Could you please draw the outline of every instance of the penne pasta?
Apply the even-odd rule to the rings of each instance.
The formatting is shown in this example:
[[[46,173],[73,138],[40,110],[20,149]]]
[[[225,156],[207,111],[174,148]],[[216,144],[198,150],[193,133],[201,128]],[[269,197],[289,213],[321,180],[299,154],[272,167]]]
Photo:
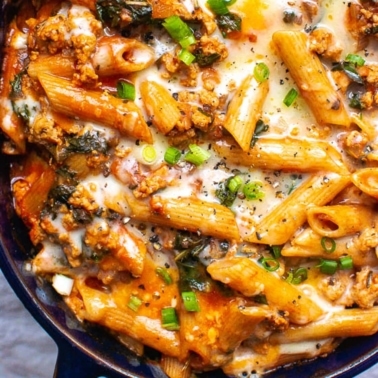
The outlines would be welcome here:
[[[249,151],[253,134],[255,130],[255,126],[261,115],[263,105],[269,90],[269,83],[268,79],[260,83],[257,82],[253,75],[248,75],[242,82],[240,86],[234,95],[229,105],[224,123],[224,127],[234,138],[244,152]]]
[[[43,74],[46,73],[66,78],[72,78],[75,71],[74,61],[71,57],[67,57],[62,55],[56,55],[52,56],[49,55],[45,56],[40,56],[35,60],[30,62],[28,66],[28,75],[34,79],[37,79],[39,74]]]
[[[233,163],[246,165],[254,168],[271,169],[277,169],[286,171],[307,172],[328,171],[343,174],[348,174],[348,170],[342,161],[342,157],[338,151],[328,143],[322,141],[300,140],[289,137],[283,138],[270,138],[260,137],[252,148],[248,148],[247,151],[242,151],[237,147],[225,141],[220,141],[215,144],[214,148],[218,154]]]
[[[336,238],[354,234],[372,226],[374,218],[372,209],[365,206],[349,205],[336,205],[334,206],[316,206],[312,207],[307,210],[307,220],[311,228],[320,235],[332,238]]]
[[[371,266],[378,266],[378,260],[373,249],[369,247],[366,251],[362,251],[356,240],[357,236],[351,236],[334,239],[335,247],[333,252],[331,253],[323,248],[322,243],[322,236],[316,233],[310,228],[306,228],[293,238],[282,248],[281,253],[283,256],[294,257],[301,257],[305,258],[312,257],[318,257],[328,259],[338,259],[342,256],[348,255],[352,257],[354,265],[358,267],[366,265]]]
[[[351,175],[351,180],[355,186],[359,188],[363,192],[373,197],[378,199],[378,168],[368,168],[360,169],[355,172]]]
[[[336,312],[329,317],[309,324],[301,327],[292,327],[281,333],[272,334],[269,338],[269,342],[274,343],[293,343],[304,339],[309,340],[319,340],[334,337],[341,337],[366,336],[371,335],[377,332],[378,322],[378,307],[374,307],[370,309],[358,309],[360,308],[347,309]]]
[[[307,218],[307,209],[311,206],[321,206],[326,204],[331,200],[351,182],[349,176],[341,176],[334,174],[318,174],[311,177],[298,188],[271,212],[260,221],[255,227],[251,234],[243,238],[244,240],[257,243],[276,245],[284,244],[292,237],[297,229],[304,224]]]
[[[300,31],[277,31],[272,35],[272,40],[281,58],[284,62],[298,87],[298,89],[312,111],[318,123],[322,125],[326,124],[344,126],[348,127],[350,124],[350,118],[342,100],[332,85],[328,77],[324,67],[315,53],[310,52],[307,46],[308,42],[308,38],[306,34]]]
[[[113,36],[103,36],[97,43],[96,50],[92,58],[92,63],[95,68],[96,72],[99,76],[124,75],[140,71],[152,65],[156,59],[154,51],[151,47],[135,39],[131,39]]]
[[[151,143],[152,141],[152,135],[138,107],[132,102],[125,102],[106,93],[93,90],[86,90],[73,86],[70,82],[65,79],[43,73],[38,74],[39,81],[44,89],[52,107],[56,111],[68,115],[72,115],[72,107],[74,107],[77,116],[84,120],[96,122],[101,122],[107,126],[118,130],[122,134]]]
[[[320,317],[324,311],[315,303],[294,286],[279,278],[274,274],[267,271],[249,258],[239,257],[230,258],[214,262],[208,266],[208,271],[212,278],[227,284],[231,287],[247,296],[255,296],[263,293],[266,297],[269,305],[275,307],[281,311],[287,311],[290,321],[296,324],[306,324],[312,322]],[[280,291],[273,289],[280,286]]]
[[[180,110],[177,101],[173,98],[171,93],[161,85],[152,81],[143,81],[140,86],[140,91],[142,99],[148,115],[157,129],[164,135],[170,132],[177,124],[180,120],[181,116]]]
[[[148,221],[180,229],[186,230],[216,237],[226,237],[232,240],[240,240],[239,231],[233,213],[227,208],[215,203],[210,203],[194,198],[167,198],[154,196],[150,202],[150,205],[144,202],[135,200],[129,197],[127,198],[131,211],[131,217],[141,221]]]

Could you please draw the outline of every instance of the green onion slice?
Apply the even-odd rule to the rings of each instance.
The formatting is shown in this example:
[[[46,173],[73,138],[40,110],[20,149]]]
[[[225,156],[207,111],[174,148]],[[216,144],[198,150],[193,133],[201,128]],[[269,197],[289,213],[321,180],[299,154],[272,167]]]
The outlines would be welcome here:
[[[132,311],[137,312],[139,308],[142,304],[143,303],[141,299],[136,296],[132,295],[131,296],[127,305]]]
[[[170,146],[166,151],[164,155],[164,160],[169,164],[173,165],[177,163],[180,159],[181,155],[181,151],[178,149],[174,147]]]
[[[258,200],[264,198],[265,194],[262,190],[262,186],[260,183],[256,182],[248,182],[243,188],[243,193],[245,196],[247,200]]]
[[[207,3],[212,11],[217,15],[225,15],[229,13],[228,7],[227,6],[224,0],[208,0]]]
[[[275,259],[277,259],[281,257],[281,247],[279,246],[272,246],[270,249],[272,254]]]
[[[269,69],[265,63],[260,62],[255,65],[253,73],[254,77],[255,78],[257,82],[261,83],[265,81],[269,78],[270,73]]]
[[[186,292],[182,292],[181,294],[183,301],[184,306],[187,311],[193,312],[197,312],[200,310],[198,302],[196,295],[193,291],[190,291]]]
[[[331,275],[335,273],[337,269],[338,265],[336,261],[331,260],[321,259],[319,265],[317,265],[322,273]]]
[[[152,145],[145,145],[142,149],[142,157],[145,162],[149,164],[153,163],[157,158],[157,153],[155,147]]]
[[[134,85],[128,82],[120,80],[120,81],[117,82],[117,94],[121,99],[132,100],[132,101],[135,100],[136,93]]]
[[[173,331],[177,330],[180,328],[175,308],[171,307],[166,307],[168,308],[164,308],[161,310],[162,324],[163,328]]]
[[[208,160],[211,156],[211,154],[210,153],[199,146],[194,144],[190,144],[189,146],[189,150],[190,150],[184,157],[185,161],[189,162],[198,166],[202,164]]]
[[[341,256],[340,259],[340,269],[346,270],[351,269],[353,268],[354,264],[353,265],[353,260],[351,256]]]
[[[156,273],[161,277],[164,282],[168,285],[172,284],[173,281],[172,278],[167,270],[168,269],[166,269],[162,267],[157,267],[156,269]]]
[[[241,177],[239,176],[233,176],[228,180],[227,187],[232,193],[236,193],[241,187],[243,183],[243,181]]]
[[[189,66],[196,58],[192,53],[184,48],[179,52],[178,57],[179,59],[187,65]]]
[[[348,54],[345,59],[345,61],[355,64],[355,65],[360,67],[364,65],[365,64],[365,60],[359,55],[355,54]]]
[[[274,258],[270,257],[264,257],[258,260],[267,271],[273,272],[279,269],[280,265],[279,261]]]
[[[335,240],[329,237],[322,237],[321,241],[321,245],[323,249],[326,253],[333,253],[336,249],[336,244]]]
[[[167,31],[174,40],[180,44],[183,48],[187,48],[190,45],[196,42],[192,31],[188,25],[183,21],[182,21],[180,17],[176,15],[166,18],[162,25]]]
[[[288,277],[287,275],[286,281],[292,284],[297,285],[298,285],[303,282],[308,278],[308,273],[306,268],[300,267],[293,271],[289,272]]]
[[[296,89],[292,88],[287,94],[284,99],[283,102],[287,107],[290,107],[294,102],[298,96],[298,93]]]

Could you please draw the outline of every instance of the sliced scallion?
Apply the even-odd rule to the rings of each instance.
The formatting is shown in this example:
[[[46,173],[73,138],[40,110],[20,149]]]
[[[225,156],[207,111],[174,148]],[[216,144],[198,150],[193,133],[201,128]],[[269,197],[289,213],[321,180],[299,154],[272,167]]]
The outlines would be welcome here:
[[[241,177],[239,176],[233,176],[228,180],[227,187],[232,193],[236,193],[241,187],[243,183],[243,181]]]
[[[157,158],[157,153],[155,147],[151,145],[145,145],[142,149],[142,157],[144,161],[148,164],[150,164],[154,162]]]
[[[308,277],[308,273],[306,268],[300,267],[293,272],[293,277],[291,283],[297,285],[301,283],[307,279]]]
[[[179,52],[178,57],[182,62],[189,66],[196,58],[192,53],[184,48]]]
[[[296,89],[292,88],[291,88],[289,92],[286,95],[283,101],[284,104],[288,107],[290,107],[294,102],[298,96],[298,93]]]
[[[163,328],[172,331],[178,330],[180,328],[175,308],[171,307],[166,307],[168,308],[164,308],[161,310],[162,324]]]
[[[259,261],[264,268],[265,269],[268,271],[273,272],[279,269],[280,265],[279,261],[272,257],[264,257],[260,259],[259,260]]]
[[[169,164],[173,165],[177,163],[180,159],[181,155],[181,151],[175,147],[169,146],[164,155],[164,160]]]
[[[353,260],[351,256],[341,256],[340,259],[340,269],[345,270],[352,269],[354,265],[353,262]]]
[[[261,83],[265,81],[269,78],[270,73],[269,69],[265,63],[261,62],[255,65],[253,73],[254,77],[255,78],[257,82]]]
[[[364,65],[365,64],[365,60],[359,55],[355,54],[348,54],[345,59],[345,61],[355,64],[355,65],[360,67]]]
[[[211,156],[211,154],[210,153],[199,146],[194,144],[190,144],[189,147],[189,152],[184,156],[185,161],[189,162],[197,166],[201,165],[202,164],[208,160]]]
[[[139,308],[142,304],[143,303],[141,299],[134,295],[131,295],[131,296],[127,305],[132,311],[137,312]]]
[[[120,80],[120,81],[117,82],[117,94],[121,99],[132,100],[132,101],[135,100],[136,93],[134,85],[128,82]]]
[[[183,21],[182,21],[180,17],[176,15],[174,15],[165,19],[162,25],[163,25],[172,38],[177,42],[184,48],[186,48],[190,45],[196,42],[192,31],[188,25]]]
[[[193,312],[197,312],[200,310],[197,298],[195,293],[191,291],[187,291],[189,292],[182,292],[181,294],[183,301],[184,306],[187,311]]]
[[[161,277],[164,282],[168,285],[172,284],[173,281],[172,278],[167,270],[168,269],[166,269],[162,267],[157,267],[156,269],[156,273]]]
[[[229,13],[228,7],[227,6],[224,0],[208,0],[207,3],[212,11],[217,15],[225,15]]]
[[[319,267],[321,272],[325,274],[331,275],[335,273],[337,269],[338,265],[336,261],[331,260],[321,259],[319,265],[316,266]]]
[[[321,245],[323,249],[326,253],[333,253],[336,249],[336,244],[335,240],[329,237],[322,237],[321,241]]]
[[[281,247],[279,246],[275,246],[275,245],[270,248],[272,254],[275,259],[277,259],[281,257]]]
[[[260,183],[256,182],[248,182],[243,188],[243,193],[245,196],[247,200],[258,200],[264,198],[265,194],[262,190],[262,186]]]

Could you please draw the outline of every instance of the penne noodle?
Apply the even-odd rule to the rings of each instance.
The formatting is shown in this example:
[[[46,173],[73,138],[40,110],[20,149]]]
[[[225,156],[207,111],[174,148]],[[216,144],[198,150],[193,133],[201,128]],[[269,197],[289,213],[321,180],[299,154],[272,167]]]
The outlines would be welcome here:
[[[171,131],[177,124],[180,120],[181,116],[180,110],[177,101],[173,98],[171,93],[161,85],[152,81],[145,81],[141,83],[140,88],[141,97],[147,112],[153,123],[158,130],[160,132],[165,135]]]
[[[355,308],[342,310],[334,313],[329,317],[322,319],[301,327],[290,327],[287,331],[272,334],[269,338],[269,342],[274,344],[279,343],[292,343],[304,340],[319,340],[334,337],[341,337],[366,336],[374,334],[378,331],[378,307],[374,307],[370,309],[365,309]]]
[[[256,124],[260,117],[263,105],[269,90],[269,84],[268,80],[261,83],[257,82],[253,75],[248,75],[243,81],[233,97],[228,107],[225,121],[223,126],[234,138],[244,152],[249,151],[253,134],[255,130]]]
[[[266,216],[255,227],[252,233],[248,236],[244,237],[244,240],[257,243],[275,245],[285,244],[294,234],[296,230],[304,224],[307,218],[307,209],[311,206],[322,206],[326,204],[330,201],[342,190],[350,183],[350,176],[341,176],[334,174],[318,174],[311,177],[299,187],[292,192],[283,202],[278,205]]]
[[[39,73],[46,73],[62,77],[68,78],[72,78],[75,71],[74,61],[71,57],[67,57],[62,55],[54,55],[52,56],[40,56],[35,60],[30,62],[27,70],[30,77],[37,80]]]
[[[319,318],[323,313],[320,307],[305,295],[296,287],[288,283],[274,274],[267,271],[251,259],[242,257],[233,257],[216,261],[210,264],[207,269],[212,278],[220,281],[226,284],[247,296],[255,296],[263,293],[266,296],[269,306],[275,307],[281,311],[287,311],[290,321],[296,324],[306,324]],[[276,289],[279,286],[280,290]]]
[[[172,357],[163,355],[160,361],[160,365],[165,374],[170,378],[190,378],[192,373],[191,374],[191,369],[189,363],[184,363],[180,362],[177,358]]]
[[[322,236],[316,233],[310,228],[308,227],[301,232],[292,239],[282,248],[281,253],[283,256],[292,257],[318,257],[328,259],[337,259],[342,256],[348,255],[352,257],[354,265],[358,267],[366,265],[373,266],[378,266],[378,260],[373,249],[370,248],[366,251],[361,250],[355,241],[356,236],[351,238],[351,236],[334,239],[335,249],[332,253],[327,252],[322,246]]]
[[[14,101],[12,90],[12,83],[16,78],[17,75],[21,73],[22,69],[20,62],[22,54],[26,52],[27,49],[17,50],[12,47],[12,42],[22,34],[18,29],[15,20],[10,27],[15,30],[6,37],[6,46],[4,49],[4,56],[2,68],[2,77],[0,81],[0,130],[10,139],[3,144],[3,152],[13,155],[25,153],[26,149],[24,126],[22,119],[17,116],[13,110],[13,106],[12,101]]]
[[[323,141],[301,140],[288,137],[283,138],[258,138],[254,146],[246,151],[242,151],[238,148],[226,141],[218,141],[213,147],[219,155],[236,164],[247,165],[254,168],[260,168],[264,169],[303,172],[315,172],[324,170],[341,174],[349,174],[348,170],[344,164],[340,153],[331,145]]]
[[[374,214],[372,209],[365,206],[353,205],[336,205],[334,206],[316,206],[312,207],[307,210],[307,220],[311,228],[320,235],[332,238],[336,238],[354,234],[372,226],[374,219],[373,214]]]
[[[301,94],[312,111],[318,123],[322,125],[327,125],[350,126],[350,118],[340,97],[328,78],[326,71],[316,54],[309,51],[308,46],[308,38],[306,34],[300,31],[278,31],[273,34],[272,39],[282,60],[288,68],[290,73],[298,87]]]
[[[195,198],[166,198],[154,196],[148,205],[146,202],[138,201],[130,197],[126,198],[131,210],[131,218],[142,221],[146,221],[193,232],[199,232],[206,235],[234,240],[240,240],[239,232],[234,215],[231,210],[219,204],[206,202]]]
[[[98,76],[125,75],[145,69],[152,65],[156,59],[154,51],[151,47],[135,39],[127,39],[127,38],[111,36],[112,37],[104,36],[98,41],[95,53],[93,54],[92,63]]]
[[[151,143],[152,143],[152,135],[138,107],[131,101],[126,102],[107,93],[93,90],[86,90],[73,86],[68,80],[44,73],[39,73],[38,78],[46,93],[52,107],[56,111],[68,115],[72,115],[72,108],[75,108],[75,114],[79,117],[84,120],[95,122],[101,122],[106,126],[116,129],[122,134]]]
[[[351,175],[351,180],[355,186],[359,188],[363,192],[373,197],[378,199],[378,168],[366,168],[360,169],[355,172]]]

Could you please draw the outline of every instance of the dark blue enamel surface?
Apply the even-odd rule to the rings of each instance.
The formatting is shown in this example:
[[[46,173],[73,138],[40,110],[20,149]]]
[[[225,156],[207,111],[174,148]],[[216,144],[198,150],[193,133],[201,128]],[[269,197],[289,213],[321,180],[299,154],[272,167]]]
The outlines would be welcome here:
[[[55,377],[60,378],[92,378],[103,376],[108,378],[129,377],[164,377],[160,370],[152,363],[147,364],[139,361],[111,336],[99,328],[91,326],[84,328],[66,314],[64,304],[49,286],[38,281],[24,270],[24,264],[31,256],[32,247],[29,241],[26,229],[14,214],[11,205],[12,201],[9,191],[8,169],[9,159],[0,155],[0,267],[15,292],[28,310],[57,343],[59,352]],[[318,359],[292,367],[281,369],[265,376],[271,378],[324,377],[353,377],[378,362],[378,335],[369,337],[349,339],[342,343],[338,349],[327,357]],[[2,5],[0,32],[1,41],[3,39],[4,21],[6,13]],[[225,376],[220,372],[213,372],[200,375],[204,377],[220,378]],[[0,61],[2,57],[1,50]]]

